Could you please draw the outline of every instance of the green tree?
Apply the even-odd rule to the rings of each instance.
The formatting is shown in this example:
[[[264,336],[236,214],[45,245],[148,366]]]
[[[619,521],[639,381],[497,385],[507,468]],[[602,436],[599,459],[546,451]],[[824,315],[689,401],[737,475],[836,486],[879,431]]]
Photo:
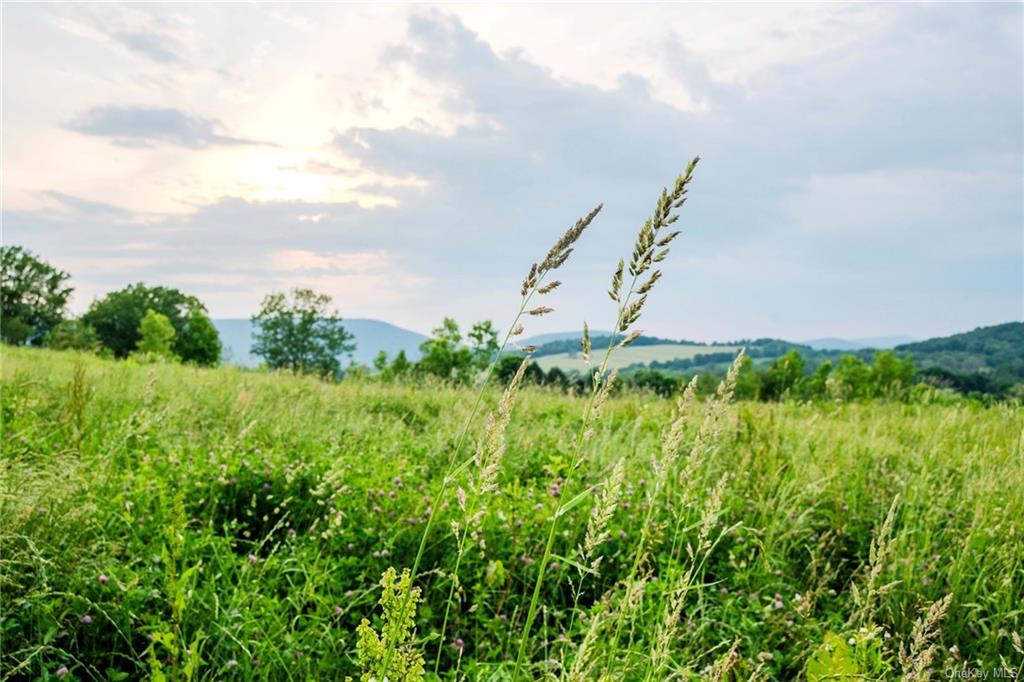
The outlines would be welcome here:
[[[51,329],[61,321],[69,298],[74,289],[65,283],[71,275],[55,268],[29,251],[19,246],[2,246],[0,250],[0,336],[5,343],[41,345]]]
[[[138,328],[140,339],[137,345],[135,355],[141,356],[148,359],[152,358],[177,359],[172,349],[176,335],[175,330],[168,317],[149,308],[143,317]]]
[[[471,378],[474,365],[474,355],[472,350],[462,345],[462,336],[455,319],[445,317],[440,327],[432,331],[433,336],[420,345],[422,356],[417,365],[417,371],[444,379],[459,382],[466,382]]]
[[[499,349],[498,334],[491,321],[485,320],[473,325],[468,335],[474,365],[479,369],[484,370],[495,360]]]
[[[736,400],[756,400],[759,394],[761,377],[754,366],[751,356],[745,354],[741,360],[739,369],[737,374],[734,395]]]
[[[679,381],[667,374],[659,371],[646,368],[642,368],[635,371],[629,379],[629,384],[637,388],[649,390],[663,397],[669,397],[675,393],[679,387]]]
[[[871,368],[857,356],[849,355],[843,355],[836,365],[832,373],[832,384],[837,397],[846,400],[855,400],[870,397],[872,385]]]
[[[181,339],[176,345],[176,352],[182,357],[204,365],[212,366],[219,363],[222,351],[222,345],[217,330],[203,308],[199,306],[193,306],[185,319],[185,324]]]
[[[915,367],[911,357],[899,358],[893,350],[875,352],[873,365],[871,369],[871,382],[874,395],[893,398],[900,398],[912,383],[915,373]]]
[[[412,370],[413,365],[408,359],[404,350],[400,350],[394,359],[389,364],[387,353],[381,350],[374,359],[374,367],[377,371],[381,379],[390,380],[408,373]]]
[[[810,375],[806,376],[801,383],[800,390],[801,397],[807,400],[822,400],[828,398],[828,380],[832,370],[832,364],[829,360],[820,363]]]
[[[297,288],[288,294],[279,292],[269,294],[264,298],[259,313],[252,317],[254,328],[252,353],[263,358],[267,365],[274,369],[288,369],[295,372],[312,373],[324,377],[335,377],[341,374],[340,355],[350,355],[356,348],[352,335],[347,332],[337,311],[328,309],[333,299],[325,294],[319,294],[309,289]]]
[[[160,286],[148,287],[142,283],[136,283],[121,290],[109,293],[104,298],[94,301],[82,320],[95,328],[102,344],[112,352],[115,357],[124,358],[133,351],[141,338],[139,330],[140,323],[149,309],[164,315],[169,320],[175,331],[173,353],[184,361],[205,365],[218,364],[220,356],[219,338],[212,344],[211,337],[217,334],[206,316],[206,309],[196,297],[187,295],[176,289]]]
[[[762,400],[780,400],[789,396],[803,378],[806,365],[805,359],[795,348],[774,361],[762,379],[760,390]]]
[[[79,319],[67,319],[60,322],[48,333],[45,339],[45,346],[57,350],[82,350],[97,351],[101,344],[94,328]]]

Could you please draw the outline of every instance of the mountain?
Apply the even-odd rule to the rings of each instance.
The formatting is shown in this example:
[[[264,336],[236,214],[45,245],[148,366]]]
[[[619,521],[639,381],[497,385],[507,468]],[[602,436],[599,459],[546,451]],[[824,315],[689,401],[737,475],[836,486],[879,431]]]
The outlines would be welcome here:
[[[799,342],[816,350],[832,350],[849,351],[867,349],[892,349],[898,346],[918,341],[917,338],[906,336],[889,336],[885,337],[873,337],[853,339],[850,340],[832,337],[808,340]]]
[[[355,318],[347,318],[342,321],[345,329],[354,336],[357,347],[353,355],[353,361],[361,364],[372,365],[373,359],[382,349],[392,358],[403,349],[410,360],[417,360],[420,356],[419,345],[428,338],[426,336],[379,320]],[[224,350],[223,355],[225,362],[245,366],[258,366],[260,359],[250,354],[252,335],[252,322],[247,319],[216,319],[212,320],[219,333]]]

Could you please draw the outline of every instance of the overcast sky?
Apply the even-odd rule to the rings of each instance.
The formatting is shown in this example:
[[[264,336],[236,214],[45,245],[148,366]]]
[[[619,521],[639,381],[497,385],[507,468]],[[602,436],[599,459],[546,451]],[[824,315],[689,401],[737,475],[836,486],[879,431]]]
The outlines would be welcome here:
[[[603,291],[660,190],[698,153],[702,158],[680,225],[684,228],[640,325],[646,333],[679,338],[933,336],[1023,318],[1022,226],[1022,8],[1020,4],[614,5],[441,6],[361,5],[54,5],[38,3],[3,7],[3,242],[26,246],[73,275],[76,312],[106,292],[136,281],[175,286],[202,298],[214,317],[248,317],[268,291],[302,284],[331,294],[344,317],[374,317],[426,332],[443,316],[508,323],[525,270],[569,224],[601,200],[606,207],[563,272],[552,315],[528,329],[533,332],[612,325],[615,312]]]

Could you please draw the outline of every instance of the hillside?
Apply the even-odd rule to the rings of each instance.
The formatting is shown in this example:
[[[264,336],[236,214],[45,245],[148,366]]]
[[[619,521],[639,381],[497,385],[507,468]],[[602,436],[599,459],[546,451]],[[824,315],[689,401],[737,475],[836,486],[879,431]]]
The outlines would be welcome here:
[[[717,373],[725,369],[739,348],[744,348],[758,366],[766,365],[793,349],[804,355],[809,372],[826,360],[835,363],[842,355],[852,354],[870,363],[876,351],[893,348],[892,342],[903,337],[878,337],[876,347],[863,347],[858,342],[839,339],[821,339],[803,344],[768,338],[739,340],[730,342],[706,344],[641,336],[629,347],[619,352],[612,366],[627,371],[644,367],[674,374],[687,374],[695,371]],[[894,346],[897,355],[912,357],[918,370],[932,376],[936,383],[962,386],[994,393],[1024,380],[1024,323],[1013,322],[1000,325],[978,328],[970,332]],[[537,364],[546,371],[554,366],[568,372],[586,372],[587,366],[579,355],[579,338],[561,338],[540,346],[535,354]],[[603,349],[607,341],[605,337],[593,337],[594,349]]]
[[[988,373],[1015,368],[1024,376],[1024,322],[1012,322],[999,325],[977,328],[969,332],[897,346],[896,351],[912,354],[918,367],[936,366],[954,372],[977,372]]]
[[[351,359],[358,364],[371,365],[375,356],[383,349],[392,358],[403,349],[410,360],[417,360],[420,356],[419,345],[428,338],[423,335],[380,320],[360,318],[345,318],[343,323],[347,331],[355,336],[357,347]],[[213,322],[220,335],[224,351],[223,355],[226,362],[243,366],[258,366],[260,359],[250,354],[252,331],[252,322],[247,319],[214,319]],[[343,359],[343,365],[347,365],[349,361]]]

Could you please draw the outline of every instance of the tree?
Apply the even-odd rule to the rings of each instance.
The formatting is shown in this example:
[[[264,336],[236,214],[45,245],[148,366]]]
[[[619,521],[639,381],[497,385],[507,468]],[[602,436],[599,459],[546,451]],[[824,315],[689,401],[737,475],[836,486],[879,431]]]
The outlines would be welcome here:
[[[166,317],[176,332],[172,352],[184,361],[205,365],[217,364],[220,356],[220,343],[215,329],[206,314],[206,309],[196,297],[187,295],[176,289],[160,286],[148,287],[142,283],[136,283],[118,291],[112,292],[92,304],[82,320],[95,328],[102,344],[117,357],[122,358],[134,351],[141,337],[138,327],[149,309]]]
[[[634,373],[630,378],[629,383],[636,388],[651,390],[658,395],[664,397],[670,397],[679,390],[680,381],[662,372],[645,368],[641,368]]]
[[[753,364],[753,361],[750,355],[745,354],[740,361],[740,365],[737,373],[734,394],[735,400],[755,400],[758,396],[760,388],[760,376]]]
[[[811,374],[806,377],[802,383],[800,392],[803,398],[807,400],[820,400],[828,398],[828,380],[832,370],[832,362],[823,360]]]
[[[761,398],[765,400],[780,400],[785,398],[797,385],[803,379],[806,363],[802,355],[797,350],[791,350],[786,354],[774,361],[769,369],[762,378],[761,387]]]
[[[417,365],[417,371],[444,379],[459,382],[469,381],[474,364],[474,354],[472,350],[462,345],[462,336],[455,319],[445,317],[441,326],[432,331],[433,336],[420,345],[422,356]]]
[[[874,361],[871,372],[874,395],[886,397],[900,397],[912,382],[915,372],[915,367],[912,359],[908,357],[900,359],[893,350],[875,352]]]
[[[100,345],[99,339],[94,328],[79,319],[68,319],[60,322],[50,330],[45,339],[45,346],[57,350],[82,350],[95,351],[99,349]]]
[[[252,353],[262,357],[268,366],[274,369],[288,369],[295,372],[312,373],[324,377],[337,377],[341,371],[339,356],[352,353],[356,348],[352,335],[347,332],[338,313],[329,309],[332,299],[327,294],[319,294],[309,289],[295,288],[289,294],[278,292],[269,294],[264,298],[259,313],[251,318],[254,325]]]
[[[379,351],[373,362],[375,368],[382,379],[387,380],[391,380],[395,378],[406,374],[411,371],[413,365],[408,359],[404,350],[399,351],[394,360],[389,363],[387,353],[383,350]]]
[[[68,273],[57,269],[20,246],[2,246],[0,250],[0,336],[6,343],[41,345],[51,329],[61,321],[69,298],[74,289],[65,283],[71,277]]]
[[[495,359],[500,347],[497,338],[498,334],[491,321],[486,320],[474,324],[469,332],[468,337],[471,342],[470,348],[475,366],[482,370],[487,368]]]
[[[147,359],[154,358],[173,359],[177,357],[172,350],[176,334],[175,330],[168,317],[149,308],[143,317],[138,328],[140,339],[136,348],[136,354]]]
[[[855,355],[843,355],[839,360],[834,369],[832,375],[833,384],[839,397],[846,400],[854,400],[869,397],[871,390],[871,369],[865,362]]]
[[[185,320],[185,326],[180,340],[176,347],[176,351],[180,356],[204,365],[212,366],[218,364],[221,358],[222,348],[217,329],[201,307],[193,306]]]

